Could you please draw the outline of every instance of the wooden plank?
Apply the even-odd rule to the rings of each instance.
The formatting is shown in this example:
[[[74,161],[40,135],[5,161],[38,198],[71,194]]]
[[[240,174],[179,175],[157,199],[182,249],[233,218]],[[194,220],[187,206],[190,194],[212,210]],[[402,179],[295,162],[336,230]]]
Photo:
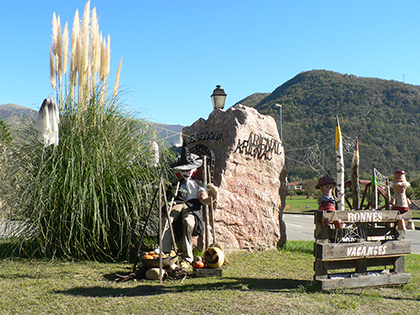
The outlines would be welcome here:
[[[356,273],[363,273],[367,272],[367,260],[369,259],[363,258],[361,259],[359,259],[355,260],[356,266]]]
[[[317,221],[322,221],[322,219],[327,218],[331,222],[336,220],[340,220],[346,223],[353,222],[369,222],[373,223],[378,222],[395,222],[400,219],[408,220],[412,218],[412,214],[410,210],[402,214],[401,214],[396,210],[383,210],[379,211],[375,210],[363,210],[341,211],[334,211],[330,212],[317,210],[315,212],[315,217]]]
[[[406,257],[402,256],[397,259],[396,260],[394,264],[394,271],[400,273],[404,273],[405,271],[404,262]]]
[[[380,241],[369,242],[349,243],[315,243],[316,249],[314,252],[317,258],[324,260],[356,259],[365,258],[384,257],[388,257],[406,255],[411,253],[411,240],[405,239],[400,240]]]
[[[328,264],[318,259],[316,259],[314,263],[315,278],[316,277],[321,277],[327,279],[328,277]]]
[[[325,273],[320,272],[319,274],[326,274],[328,270],[347,269],[352,268],[356,269],[357,259],[346,260],[328,261],[324,261],[320,259],[316,259],[313,266],[318,266],[318,270],[323,271]],[[396,262],[399,258],[403,258],[405,256],[398,256],[394,257],[385,257],[366,259],[365,263],[367,268],[371,267],[380,266],[395,266]],[[314,269],[316,274],[317,269]],[[404,273],[404,270],[400,271]],[[395,270],[397,272],[401,272],[396,270]]]
[[[221,277],[222,275],[222,268],[200,268],[202,269],[197,268],[193,268],[193,275],[199,277],[205,277],[209,276],[214,277]]]
[[[395,273],[397,274],[383,275],[371,275],[351,277],[349,278],[344,277],[340,278],[320,279],[315,280],[320,281],[322,290],[333,290],[341,288],[350,288],[367,287],[371,287],[389,285],[400,285],[408,283],[411,278],[411,274],[407,273]]]

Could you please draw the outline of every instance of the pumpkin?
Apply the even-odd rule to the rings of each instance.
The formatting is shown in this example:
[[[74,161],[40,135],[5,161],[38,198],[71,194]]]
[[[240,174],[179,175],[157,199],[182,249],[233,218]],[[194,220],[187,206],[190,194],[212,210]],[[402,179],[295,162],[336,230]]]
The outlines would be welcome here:
[[[145,274],[145,277],[150,280],[155,280],[159,279],[160,271],[160,269],[158,268],[151,268],[147,270]],[[163,273],[162,275],[164,275]],[[164,271],[163,272],[164,274]]]
[[[192,268],[200,269],[204,268],[205,265],[203,261],[197,260],[195,261],[194,261],[192,265],[194,267]]]
[[[205,251],[204,256],[204,260],[209,268],[221,268],[224,262],[224,254],[221,248],[214,246],[215,247],[210,247]]]

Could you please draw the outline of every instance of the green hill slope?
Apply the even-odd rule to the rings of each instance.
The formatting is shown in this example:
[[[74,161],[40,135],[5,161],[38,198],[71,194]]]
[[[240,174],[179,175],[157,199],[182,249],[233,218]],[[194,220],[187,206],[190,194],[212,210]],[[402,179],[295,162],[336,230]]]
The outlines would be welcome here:
[[[420,173],[420,87],[400,82],[346,75],[324,70],[315,70],[301,73],[277,88],[261,100],[251,102],[249,96],[243,104],[254,107],[262,113],[271,115],[279,122],[279,108],[274,104],[282,104],[283,127],[283,139],[286,151],[286,164],[289,174],[300,174],[305,178],[319,175],[306,166],[312,158],[319,162],[324,169],[334,174],[335,168],[334,136],[335,132],[335,117],[339,116],[342,133],[352,139],[359,138],[360,149],[361,173],[370,174],[373,166],[385,175],[390,175],[395,170],[405,170],[408,174]],[[345,156],[346,169],[350,168],[351,152]],[[312,146],[312,150],[302,149]]]

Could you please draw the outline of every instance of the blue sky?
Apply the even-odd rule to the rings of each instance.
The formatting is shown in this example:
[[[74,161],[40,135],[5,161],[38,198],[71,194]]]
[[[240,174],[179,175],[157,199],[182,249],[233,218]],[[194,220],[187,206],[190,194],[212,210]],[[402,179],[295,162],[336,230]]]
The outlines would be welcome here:
[[[322,69],[364,77],[371,77],[404,82],[420,86],[420,1],[332,0],[277,1],[219,0],[168,1],[162,0],[127,0],[115,1],[91,0],[91,8],[96,7],[101,31],[111,37],[111,69],[110,82],[114,81],[120,58],[124,58],[120,82],[127,106],[141,117],[160,123],[189,125],[201,117],[206,119],[212,110],[210,95],[218,83],[227,92],[226,109],[254,92],[270,92],[302,71]],[[71,28],[76,8],[82,16],[86,0],[34,1],[22,0],[3,3],[0,12],[0,104],[13,103],[38,110],[44,98],[53,92],[49,82],[49,48],[51,41],[51,24],[53,12],[60,15],[62,24],[68,21]]]

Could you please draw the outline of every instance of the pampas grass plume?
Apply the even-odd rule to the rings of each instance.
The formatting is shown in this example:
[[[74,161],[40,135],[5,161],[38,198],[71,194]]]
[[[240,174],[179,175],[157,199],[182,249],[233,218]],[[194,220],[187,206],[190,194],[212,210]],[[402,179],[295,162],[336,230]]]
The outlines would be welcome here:
[[[117,72],[116,78],[115,80],[113,93],[113,97],[116,97],[117,93],[118,93],[119,85],[120,76],[122,65],[123,58],[121,57],[119,65]]]
[[[56,84],[55,76],[54,65],[54,61],[53,48],[51,44],[50,49],[50,83],[53,89],[55,90]]]
[[[60,82],[61,82],[64,75],[67,72],[68,68],[68,62],[69,42],[69,38],[68,23],[66,22],[63,33],[62,38],[62,74],[60,78]]]

